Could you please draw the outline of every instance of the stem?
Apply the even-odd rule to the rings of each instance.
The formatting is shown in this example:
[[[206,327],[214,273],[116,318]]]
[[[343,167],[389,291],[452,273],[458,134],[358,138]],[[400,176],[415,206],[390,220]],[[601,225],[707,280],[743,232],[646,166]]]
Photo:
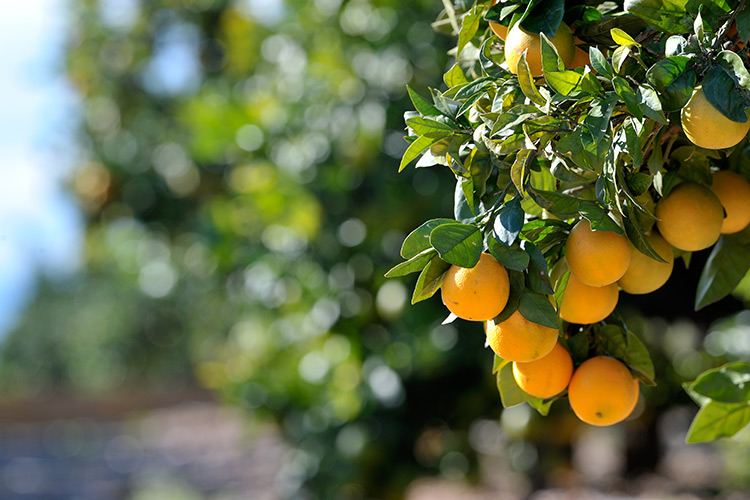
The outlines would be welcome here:
[[[730,16],[721,27],[717,33],[717,36],[712,47],[712,51],[716,51],[718,46],[733,22],[734,22],[736,17],[738,13],[746,8],[747,4],[747,0],[742,0],[738,8],[733,10]]]

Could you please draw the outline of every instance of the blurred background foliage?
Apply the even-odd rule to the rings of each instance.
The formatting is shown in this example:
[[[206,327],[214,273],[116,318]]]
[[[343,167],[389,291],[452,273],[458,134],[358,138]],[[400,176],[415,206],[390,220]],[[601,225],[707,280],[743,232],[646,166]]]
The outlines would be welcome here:
[[[161,389],[200,386],[216,390],[225,401],[247,411],[248,420],[275,420],[294,450],[281,473],[280,495],[293,498],[399,498],[414,477],[439,473],[450,479],[477,479],[484,464],[499,461],[533,487],[572,484],[570,447],[581,427],[560,404],[543,420],[522,406],[502,412],[491,372],[492,358],[477,324],[439,324],[447,313],[437,299],[410,307],[409,280],[385,280],[383,273],[397,261],[402,238],[425,219],[452,214],[453,177],[446,169],[410,169],[395,173],[404,148],[403,112],[411,108],[404,86],[421,90],[437,85],[451,61],[446,52],[454,41],[434,33],[430,25],[443,5],[431,0],[290,0],[283,2],[265,0],[74,0],[66,70],[81,95],[80,162],[69,183],[88,219],[84,271],[68,279],[47,282],[3,346],[0,385],[6,397],[31,397],[57,390],[98,395],[122,388]],[[657,435],[661,416],[679,406],[692,407],[679,385],[706,368],[750,354],[750,316],[743,312],[709,328],[708,315],[738,311],[740,304],[733,299],[702,311],[702,318],[669,308],[669,295],[686,288],[678,275],[651,304],[631,303],[632,326],[654,351],[659,387],[644,389],[639,416],[614,434],[626,460],[618,470],[627,475],[653,469],[675,443]],[[709,488],[749,486],[747,472],[726,467]],[[739,444],[725,453],[737,464],[748,452]],[[637,312],[664,313],[666,320],[648,320]]]

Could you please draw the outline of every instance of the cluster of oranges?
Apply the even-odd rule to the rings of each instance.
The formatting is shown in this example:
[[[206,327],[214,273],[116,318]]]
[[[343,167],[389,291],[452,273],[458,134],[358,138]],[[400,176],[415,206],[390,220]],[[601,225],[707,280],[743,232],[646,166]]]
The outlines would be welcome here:
[[[714,244],[720,235],[737,232],[750,225],[750,184],[741,175],[728,171],[720,171],[713,174],[712,188],[690,182],[680,184],[656,205],[657,227],[646,238],[663,262],[645,255],[633,247],[625,236],[606,231],[593,231],[588,220],[582,219],[572,228],[565,244],[565,256],[550,276],[555,283],[566,273],[568,278],[558,309],[560,317],[569,323],[592,324],[603,320],[613,312],[618,301],[620,288],[626,293],[641,294],[653,292],[666,283],[672,272],[674,261],[673,247],[685,251],[703,250]],[[558,341],[558,330],[529,321],[517,310],[503,322],[494,321],[507,304],[511,292],[507,270],[490,254],[484,253],[474,268],[450,267],[441,286],[443,302],[453,314],[462,319],[485,322],[487,343],[498,356],[513,363],[513,374],[518,386],[535,398],[550,398],[567,390],[571,407],[581,420],[594,425],[609,425],[625,419],[635,407],[640,386],[623,363],[613,358],[601,356],[589,359],[574,370],[571,356]]]

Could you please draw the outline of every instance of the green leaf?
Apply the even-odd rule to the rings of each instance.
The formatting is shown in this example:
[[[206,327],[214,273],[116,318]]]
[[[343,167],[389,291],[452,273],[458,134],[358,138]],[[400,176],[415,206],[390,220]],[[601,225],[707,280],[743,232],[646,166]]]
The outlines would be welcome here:
[[[588,200],[581,200],[579,203],[579,211],[583,217],[587,219],[590,222],[592,230],[597,231],[610,231],[621,235],[624,234],[623,230],[617,222],[610,216],[609,212],[600,207],[596,202]]]
[[[543,33],[540,34],[541,52],[543,73],[547,74],[548,72],[565,71],[565,65],[556,48],[549,40],[549,38]]]
[[[407,85],[407,91],[415,109],[423,116],[438,116],[443,114],[425,98],[423,97]]]
[[[590,346],[590,339],[587,330],[583,330],[568,338],[567,343],[568,349],[575,363],[581,362],[589,358]]]
[[[724,365],[718,368],[706,371],[699,375],[697,379],[690,384],[690,388],[697,393],[716,401],[727,403],[748,403],[750,400],[750,363],[742,362],[735,362]]]
[[[427,149],[434,144],[451,135],[451,133],[445,133],[438,136],[426,137],[419,137],[410,144],[403,156],[398,171],[400,172],[410,163],[423,153]]]
[[[448,72],[444,73],[443,79],[446,85],[450,88],[456,87],[456,86],[469,83],[469,82],[459,64],[455,63]]]
[[[500,394],[502,404],[504,408],[512,407],[530,400],[531,396],[521,389],[516,382],[512,370],[512,363],[505,363],[502,367],[496,377],[497,388]]]
[[[501,323],[506,320],[517,310],[521,294],[525,291],[525,280],[523,272],[512,270],[508,270],[510,286],[510,292],[507,304],[501,313],[492,320],[497,324]]]
[[[716,64],[709,69],[702,83],[702,88],[707,99],[711,104],[725,116],[731,120],[742,123],[746,123],[748,119],[746,114],[745,109],[750,106],[750,94],[746,89],[740,88],[735,80],[726,69]]]
[[[411,301],[412,305],[429,298],[433,296],[441,286],[446,272],[450,268],[450,264],[444,261],[438,256],[434,256],[424,268],[417,281]]]
[[[662,109],[669,112],[680,110],[689,100],[697,83],[697,75],[691,64],[691,59],[685,56],[678,55],[665,58],[658,62],[647,71],[646,76],[648,81],[661,95]]]
[[[463,18],[457,46],[457,52],[456,57],[458,58],[463,49],[475,36],[479,28],[481,20],[481,16],[479,6],[476,6],[465,14]]]
[[[520,204],[520,197],[517,196],[504,204],[494,222],[493,231],[496,240],[504,245],[509,246],[513,244],[518,236],[524,224],[524,212]]]
[[[638,378],[645,383],[652,386],[656,385],[654,380],[655,374],[653,364],[649,355],[648,351],[642,342],[634,334],[629,334],[623,327],[613,324],[609,324],[596,329],[596,334],[598,341],[599,348],[605,353],[620,360],[630,367]]]
[[[515,160],[511,167],[510,173],[512,181],[519,193],[524,193],[524,182],[531,162],[531,158],[534,151],[530,149],[521,149],[516,156]]]
[[[732,436],[747,425],[750,420],[750,406],[746,403],[726,403],[711,401],[701,408],[691,424],[686,437],[686,442],[690,444],[711,441],[719,438]]]
[[[482,238],[480,229],[473,225],[454,222],[455,223],[441,225],[433,229],[430,235],[430,243],[432,247],[436,249],[443,260],[460,267],[471,268],[475,266],[479,260],[482,252]]]
[[[593,46],[589,48],[589,56],[591,63],[592,68],[597,72],[611,79],[613,78],[614,74],[614,70],[609,62],[600,50],[597,47]]]
[[[434,120],[428,118],[418,117],[406,119],[406,124],[413,129],[417,135],[431,138],[435,137],[444,138],[448,135],[452,134],[454,130],[450,125]]]
[[[489,238],[489,248],[490,254],[504,266],[508,269],[519,271],[523,271],[528,267],[530,258],[528,254],[522,249],[518,245],[508,246],[497,242],[494,238]]]
[[[714,246],[702,271],[696,291],[695,309],[698,310],[725,297],[730,294],[750,268],[750,227],[738,233],[727,235],[722,235]]]
[[[519,59],[517,67],[519,84],[523,94],[536,104],[540,106],[545,106],[546,101],[537,88],[528,66],[526,59],[526,53],[524,52]]]
[[[405,276],[414,272],[421,271],[434,256],[437,252],[433,249],[428,249],[410,259],[395,266],[384,275],[388,278]]]
[[[662,108],[661,102],[657,93],[651,86],[645,84],[638,87],[637,92],[636,92],[639,104],[645,116],[665,125],[668,123]]]
[[[455,219],[443,218],[435,218],[427,221],[411,232],[405,239],[402,245],[400,252],[401,257],[408,260],[431,248],[429,239],[431,231],[436,227],[445,224],[455,223]]]
[[[636,249],[645,255],[659,262],[666,263],[666,261],[655,251],[646,238],[644,231],[640,224],[636,213],[631,204],[627,204],[628,216],[623,218],[623,222],[625,227],[625,231],[630,241]]]
[[[686,5],[689,0],[626,0],[624,6],[626,11],[639,17],[646,21],[653,26],[667,33],[675,34],[680,33],[689,33],[692,29],[692,18],[686,14]]]
[[[528,269],[528,285],[531,290],[544,294],[550,294],[554,293],[549,277],[547,264],[542,253],[537,246],[530,242],[524,242],[524,249],[530,258]]]
[[[621,72],[622,68],[625,63],[631,52],[630,46],[620,46],[616,49],[615,49],[612,55],[612,62],[614,69],[617,73]]]
[[[558,318],[556,310],[546,295],[531,291],[527,289],[521,295],[519,301],[518,310],[527,320],[547,327],[557,329],[558,327]]]
[[[562,194],[555,191],[549,191],[539,190],[529,187],[527,191],[530,197],[542,208],[562,218],[568,218],[578,214],[579,199],[572,196]]]
[[[619,28],[613,28],[610,30],[610,34],[614,42],[619,45],[623,46],[640,45],[627,33]]]
[[[748,40],[750,40],[750,8],[746,7],[738,12],[735,19],[739,38],[747,45]]]
[[[574,92],[580,90],[583,75],[573,70],[566,71],[558,71],[544,72],[545,79],[550,86],[557,92],[565,96],[568,96]]]
[[[539,398],[531,397],[527,402],[530,406],[536,410],[539,414],[543,416],[547,416],[549,412],[550,408],[552,404],[558,398],[552,398],[544,400]]]
[[[736,79],[740,86],[746,89],[750,87],[750,74],[746,68],[740,56],[735,52],[727,50],[723,50],[715,57],[714,61],[724,68],[730,75],[734,79]]]
[[[570,270],[566,270],[555,283],[555,287],[554,296],[555,301],[558,305],[559,310],[559,304],[561,304],[564,293],[567,286],[568,280],[570,276]]]
[[[640,120],[643,118],[643,113],[639,106],[637,95],[624,78],[616,75],[613,79],[613,84],[616,94],[622,99],[630,113]]]
[[[476,216],[475,216],[473,204],[473,200],[469,201],[466,197],[464,188],[465,188],[467,182],[473,184],[472,180],[459,179],[456,183],[456,188],[454,192],[454,214],[455,220],[464,223],[470,223],[474,221]],[[470,193],[473,199],[473,189]]]

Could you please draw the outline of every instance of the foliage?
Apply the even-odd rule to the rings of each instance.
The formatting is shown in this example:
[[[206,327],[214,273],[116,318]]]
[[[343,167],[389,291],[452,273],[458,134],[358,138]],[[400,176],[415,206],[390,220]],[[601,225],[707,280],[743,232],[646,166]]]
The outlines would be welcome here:
[[[691,1],[633,0],[624,3],[542,0],[529,2],[476,0],[444,11],[433,26],[457,37],[457,62],[443,75],[447,90],[429,89],[429,96],[408,89],[415,111],[405,113],[409,145],[398,170],[416,162],[416,169],[440,165],[455,175],[454,219],[435,219],[415,231],[422,236],[420,251],[433,256],[429,261],[413,260],[396,267],[399,276],[409,272],[431,273],[429,282],[420,276],[414,292],[415,301],[427,299],[439,288],[441,278],[433,270],[437,262],[471,268],[478,257],[477,240],[520,279],[511,280],[511,297],[553,293],[559,304],[566,280],[548,278],[547,271],[563,261],[567,233],[578,218],[587,218],[594,230],[625,234],[635,249],[662,262],[645,237],[656,223],[653,206],[681,181],[710,185],[712,169],[731,169],[747,177],[750,172],[750,148],[745,140],[726,150],[706,150],[693,145],[682,131],[679,112],[699,87],[713,107],[729,120],[745,124],[750,101],[747,42],[750,38],[750,8],[745,1]],[[601,324],[587,326],[573,336],[576,326],[561,322],[561,340],[567,342],[576,363],[602,352],[624,361],[643,383],[654,384],[654,367],[645,346],[619,320],[610,318]],[[703,394],[709,371],[688,387],[691,394],[701,394],[702,407],[687,440],[699,441],[732,434],[750,421],[747,392],[728,402],[716,394],[729,392],[738,377],[731,374],[709,378],[719,388]],[[750,267],[750,244],[747,230],[720,238],[714,247],[697,285],[696,310],[731,294]],[[511,26],[517,23],[541,37],[543,77],[534,79],[523,56],[515,76],[504,63],[503,43],[478,18]],[[574,27],[580,44],[588,53],[590,64],[568,69],[549,40],[562,22]],[[494,370],[504,407],[529,400],[543,414],[549,407],[520,392],[509,373],[509,364],[496,359]],[[511,300],[496,321],[506,318],[517,308],[530,320],[544,324],[551,320],[520,300]],[[445,234],[453,235],[445,252]],[[689,263],[690,252],[679,253]]]

